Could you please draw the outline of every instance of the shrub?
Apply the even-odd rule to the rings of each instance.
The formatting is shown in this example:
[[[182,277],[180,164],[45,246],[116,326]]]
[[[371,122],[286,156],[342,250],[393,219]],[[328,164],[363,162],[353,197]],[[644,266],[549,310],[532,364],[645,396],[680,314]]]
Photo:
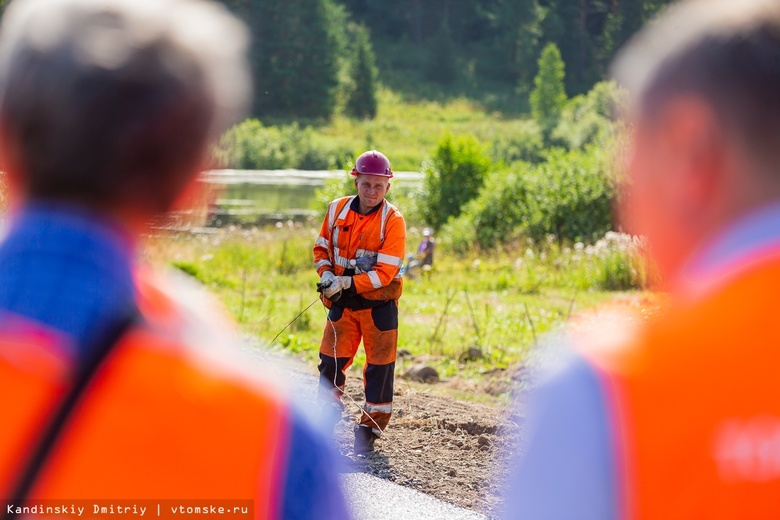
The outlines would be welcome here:
[[[535,186],[529,190],[535,194],[533,200],[536,204],[535,218],[528,224],[528,235],[536,239],[551,233],[560,239],[590,241],[612,229],[612,202],[615,191],[613,183],[607,173],[606,153],[596,145],[583,151],[575,150],[567,152],[561,149],[551,150],[547,161],[536,167]]]
[[[546,161],[538,165],[518,163],[508,172],[499,171],[492,174],[478,197],[465,206],[462,214],[448,224],[440,235],[444,244],[461,253],[474,246],[486,249],[492,249],[512,242],[524,236],[539,242],[552,234],[560,241],[592,241],[612,229],[611,206],[615,191],[613,182],[605,172],[605,152],[594,146],[582,151],[578,150],[568,151],[557,149],[550,151]]]
[[[544,144],[544,140],[541,128],[534,120],[528,120],[519,131],[500,135],[493,139],[490,146],[490,156],[494,162],[509,165],[518,161],[523,161],[535,163],[540,161],[543,156]]]
[[[339,169],[344,167],[353,155],[352,148],[343,143],[328,141],[322,136],[316,134],[311,127],[302,128],[296,123],[283,126],[265,126],[257,119],[248,119],[232,128],[222,136],[214,152],[216,162],[222,167],[240,169],[297,169],[312,170]]]
[[[486,154],[482,145],[472,136],[453,137],[447,134],[439,143],[432,162],[426,162],[423,166],[424,180],[423,185],[424,197],[427,201],[424,211],[426,219],[437,230],[451,217],[457,217],[461,212],[463,205],[477,196],[492,165],[491,160]]]
[[[616,85],[611,82],[599,82],[587,94],[574,97],[566,103],[561,113],[560,120],[551,137],[553,141],[564,145],[569,149],[582,147],[596,140],[600,136],[611,136],[615,128],[612,118],[615,108],[619,107],[623,96]]]

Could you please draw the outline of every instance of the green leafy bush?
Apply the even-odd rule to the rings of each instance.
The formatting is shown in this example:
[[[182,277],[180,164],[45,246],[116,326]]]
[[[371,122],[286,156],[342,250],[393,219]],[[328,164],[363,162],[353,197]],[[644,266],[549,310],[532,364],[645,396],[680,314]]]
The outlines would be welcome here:
[[[298,169],[311,170],[340,169],[344,167],[354,154],[351,147],[344,143],[327,139],[323,136],[318,134],[310,127],[301,128],[297,123],[281,126],[265,126],[256,119],[248,119],[232,128],[222,136],[214,152],[216,161],[221,167],[240,169]]]
[[[492,162],[485,152],[483,145],[472,136],[453,137],[447,134],[439,143],[432,162],[427,162],[423,165],[424,181],[423,185],[424,197],[427,202],[424,211],[427,222],[438,230],[450,217],[457,217],[461,212],[462,206],[478,195],[486,177],[492,166]]]
[[[546,160],[538,165],[518,163],[509,171],[493,172],[480,195],[465,206],[461,215],[446,226],[441,234],[442,242],[458,252],[465,252],[475,246],[485,249],[493,249],[525,237],[540,241],[551,235],[562,241],[594,240],[613,228],[611,206],[615,191],[614,183],[606,173],[606,152],[594,146],[584,150],[566,151],[558,148],[550,151]]]
[[[568,152],[558,149],[551,151],[547,160],[536,168],[536,187],[528,190],[535,195],[536,217],[528,226],[528,235],[534,238],[539,238],[547,234],[553,234],[560,240],[591,240],[612,229],[612,202],[616,188],[607,172],[607,155],[601,147],[593,146],[585,150],[573,150]]]
[[[553,141],[565,145],[568,149],[579,148],[597,140],[601,136],[605,137],[610,136],[614,133],[616,127],[612,120],[614,110],[620,107],[624,95],[613,82],[599,82],[586,94],[577,96],[568,101],[561,112],[560,120],[551,137]]]
[[[523,161],[535,163],[540,161],[543,157],[544,145],[544,139],[541,128],[534,120],[526,120],[520,129],[510,133],[504,133],[499,135],[492,140],[490,147],[490,156],[494,162],[509,165],[518,161]]]

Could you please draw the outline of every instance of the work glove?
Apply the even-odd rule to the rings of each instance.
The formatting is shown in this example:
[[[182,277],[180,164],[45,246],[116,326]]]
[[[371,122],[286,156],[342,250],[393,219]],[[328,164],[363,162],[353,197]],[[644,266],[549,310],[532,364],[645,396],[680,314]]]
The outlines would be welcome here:
[[[320,281],[317,285],[317,292],[324,294],[324,291],[333,285],[336,279],[336,275],[331,271],[324,271],[321,276]]]
[[[320,279],[320,283],[317,285],[318,289],[327,287],[331,285],[337,276],[331,271],[325,270]]]
[[[327,298],[332,301],[337,301],[340,297],[343,290],[349,289],[352,285],[352,277],[346,276],[333,277],[333,281],[326,287],[321,285],[321,293]]]

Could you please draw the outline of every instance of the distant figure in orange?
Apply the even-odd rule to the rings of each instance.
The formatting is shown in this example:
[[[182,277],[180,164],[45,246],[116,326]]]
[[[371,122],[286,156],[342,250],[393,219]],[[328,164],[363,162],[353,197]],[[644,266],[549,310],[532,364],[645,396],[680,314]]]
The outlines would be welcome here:
[[[329,441],[308,423],[282,390],[241,355],[233,329],[199,286],[172,274],[151,273],[136,262],[138,242],[149,221],[168,211],[207,163],[212,142],[243,113],[251,94],[245,50],[247,29],[218,4],[192,0],[14,0],[5,11],[0,32],[0,156],[12,190],[9,226],[0,246],[0,496],[14,501],[2,504],[4,518],[25,513],[24,506],[66,508],[78,499],[113,510],[114,501],[124,500],[159,513],[160,502],[219,514],[221,508],[245,519],[345,519],[347,515]],[[48,518],[62,513],[50,508]]]
[[[780,283],[780,3],[776,0],[693,0],[676,4],[640,33],[620,55],[614,69],[616,79],[628,89],[631,99],[629,115],[633,128],[626,197],[620,203],[621,222],[633,232],[645,236],[672,298],[671,310],[647,324],[615,327],[606,319],[595,334],[570,333],[569,348],[564,348],[530,397],[525,445],[508,487],[505,518],[652,519],[734,519],[780,518],[780,328],[778,322]]]

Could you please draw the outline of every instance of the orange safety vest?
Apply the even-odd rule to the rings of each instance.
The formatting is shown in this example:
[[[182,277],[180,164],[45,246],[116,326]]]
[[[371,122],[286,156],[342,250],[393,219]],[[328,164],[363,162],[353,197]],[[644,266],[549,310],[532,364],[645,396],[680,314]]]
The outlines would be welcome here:
[[[271,388],[229,360],[231,353],[214,349],[229,340],[215,322],[215,309],[194,309],[195,291],[179,298],[142,278],[138,283],[138,303],[143,323],[131,328],[113,348],[72,415],[28,498],[32,501],[59,500],[132,500],[196,500],[199,507],[219,500],[252,501],[255,519],[278,518],[287,446],[288,410],[281,397]],[[0,430],[0,489],[10,491],[42,429],[70,385],[73,372],[70,361],[57,348],[57,340],[31,327],[0,333],[0,408],[3,412],[3,426]]]
[[[349,209],[356,196],[341,198],[331,202],[313,250],[315,265],[320,276],[324,271],[331,270],[339,277],[348,269],[354,269],[354,261],[362,257],[370,257],[376,260],[375,268],[367,272],[357,272],[353,278],[353,284],[358,295],[369,300],[389,300],[401,298],[403,286],[401,271],[405,255],[406,237],[406,227],[403,217],[396,207],[384,200],[381,208],[368,215],[362,215]]]
[[[780,327],[778,319],[778,291],[780,287],[780,253],[735,275],[695,301],[680,304],[660,318],[620,341],[623,333],[602,331],[596,335],[575,341],[586,358],[602,375],[610,398],[622,457],[619,479],[624,486],[625,518],[664,520],[703,518],[714,519],[751,519],[780,518]],[[604,347],[606,336],[613,338],[613,345]]]

